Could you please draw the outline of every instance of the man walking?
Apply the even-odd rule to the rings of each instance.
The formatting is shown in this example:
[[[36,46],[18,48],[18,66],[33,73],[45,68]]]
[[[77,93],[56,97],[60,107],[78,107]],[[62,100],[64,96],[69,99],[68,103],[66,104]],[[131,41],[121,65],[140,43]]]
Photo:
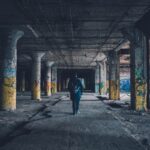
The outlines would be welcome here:
[[[73,75],[70,80],[68,84],[68,89],[70,93],[70,97],[72,101],[72,105],[73,113],[74,115],[78,113],[79,113],[79,104],[81,96],[83,91],[83,87],[80,80],[77,78],[77,75]]]

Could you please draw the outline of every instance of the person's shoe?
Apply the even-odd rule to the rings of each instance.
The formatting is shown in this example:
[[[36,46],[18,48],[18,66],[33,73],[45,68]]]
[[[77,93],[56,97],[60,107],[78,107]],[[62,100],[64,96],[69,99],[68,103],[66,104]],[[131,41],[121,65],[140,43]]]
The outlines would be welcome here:
[[[77,114],[80,114],[80,111],[77,111]]]

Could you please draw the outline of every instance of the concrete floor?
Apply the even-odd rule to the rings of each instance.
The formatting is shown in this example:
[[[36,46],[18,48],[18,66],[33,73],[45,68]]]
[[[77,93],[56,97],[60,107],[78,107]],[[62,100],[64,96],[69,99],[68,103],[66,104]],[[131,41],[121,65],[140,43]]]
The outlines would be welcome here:
[[[18,95],[17,107],[18,107],[17,111],[13,112],[0,112],[0,150],[141,150],[148,149],[148,138],[144,138],[142,142],[133,135],[130,131],[130,126],[125,122],[121,120],[123,108],[113,108],[96,98],[94,94],[89,93],[83,95],[80,106],[80,111],[81,113],[76,116],[72,116],[71,102],[68,97],[64,94],[56,94],[49,98],[43,96],[43,102],[38,103],[34,101],[30,100],[30,96],[24,96]]]

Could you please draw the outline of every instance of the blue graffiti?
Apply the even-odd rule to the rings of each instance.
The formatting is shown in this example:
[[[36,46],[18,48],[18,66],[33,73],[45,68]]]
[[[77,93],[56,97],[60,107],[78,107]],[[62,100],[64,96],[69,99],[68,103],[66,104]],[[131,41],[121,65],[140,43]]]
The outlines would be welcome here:
[[[130,79],[121,79],[120,82],[120,91],[123,92],[130,92]]]
[[[16,69],[14,68],[5,68],[4,71],[4,77],[14,77],[16,74]]]

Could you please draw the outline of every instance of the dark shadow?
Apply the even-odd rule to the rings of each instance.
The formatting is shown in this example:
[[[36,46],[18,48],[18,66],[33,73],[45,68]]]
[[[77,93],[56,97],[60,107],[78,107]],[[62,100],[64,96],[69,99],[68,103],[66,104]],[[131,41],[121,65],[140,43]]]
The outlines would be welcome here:
[[[106,132],[105,134],[99,133],[85,132],[84,130],[82,131],[76,131],[76,133],[73,129],[74,124],[69,123],[69,132],[66,130],[58,129],[57,126],[55,130],[55,128],[50,130],[46,129],[43,130],[39,127],[34,134],[36,134],[35,139],[31,142],[33,143],[28,143],[28,141],[26,141],[26,148],[30,147],[30,144],[35,145],[35,150],[37,146],[40,149],[42,149],[42,145],[39,143],[36,142],[39,140],[39,135],[41,139],[49,138],[48,139],[50,140],[42,141],[43,144],[45,144],[45,149],[55,149],[61,147],[61,149],[73,149],[78,148],[78,150],[120,150],[144,150],[144,147],[141,145],[131,137],[124,135],[120,136],[114,135],[112,135]],[[12,147],[12,150],[16,150],[17,149],[17,145],[14,147]],[[5,144],[7,144],[8,143],[10,139],[9,139],[8,139]],[[15,138],[17,138],[17,136],[11,139],[12,140]],[[66,126],[68,126],[68,124],[63,125]],[[67,144],[66,142],[67,140]]]
[[[30,123],[34,123],[33,122],[42,120],[47,119],[52,117],[52,115],[48,113],[51,113],[51,111],[48,111],[44,112],[42,111],[45,111],[43,110],[47,107],[44,106],[40,109],[34,114],[30,117],[29,118],[27,121],[24,121],[16,125],[13,130],[4,137],[2,138],[0,138],[0,147],[2,147],[9,143],[16,138],[20,136],[27,135],[29,135],[31,133],[31,129],[26,128],[25,126]],[[42,115],[44,116],[44,117],[36,119],[31,119],[36,116],[39,112],[42,112],[43,112]]]
[[[81,101],[86,101],[86,102],[90,101],[88,102],[95,101],[100,101],[98,100],[94,99],[96,100],[91,100],[81,99]]]
[[[61,99],[60,99],[56,100],[56,101],[52,103],[52,106],[56,105],[57,103],[61,101]]]
[[[107,104],[113,108],[123,108],[120,104],[114,103],[109,103]]]
[[[110,100],[106,97],[102,96],[97,96],[98,99],[102,101],[106,100]]]

